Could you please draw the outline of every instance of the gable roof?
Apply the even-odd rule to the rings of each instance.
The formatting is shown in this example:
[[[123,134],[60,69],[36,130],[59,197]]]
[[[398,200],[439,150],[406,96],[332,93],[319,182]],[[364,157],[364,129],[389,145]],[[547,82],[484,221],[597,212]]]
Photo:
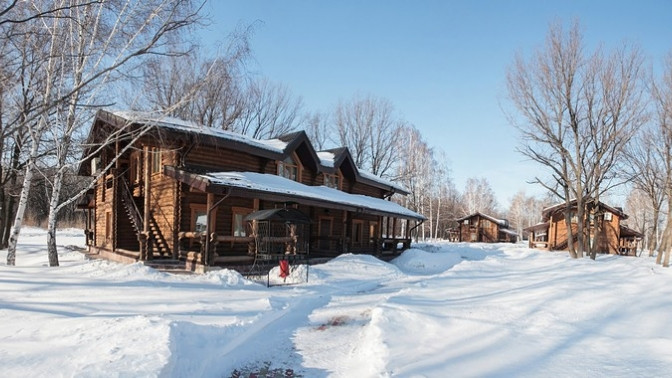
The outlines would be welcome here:
[[[353,171],[351,179],[392,193],[409,194],[407,190],[400,185],[370,173],[357,169],[347,148],[342,147],[317,153],[304,130],[282,135],[277,138],[264,140],[255,139],[245,135],[229,131],[207,127],[193,122],[166,116],[160,113],[136,111],[114,111],[98,110],[93,125],[88,136],[86,145],[93,146],[98,133],[94,130],[102,121],[118,129],[129,127],[139,127],[143,125],[150,125],[158,130],[193,138],[199,138],[200,142],[217,146],[222,145],[255,155],[275,160],[283,160],[295,151],[303,163],[318,173],[333,173],[347,163],[347,171]],[[84,161],[80,166],[80,175],[86,175],[88,166]],[[333,154],[334,160],[330,162],[328,153]],[[89,154],[85,151],[84,156]]]
[[[486,214],[484,214],[480,212],[476,212],[469,215],[463,217],[456,220],[458,223],[467,219],[469,219],[476,216],[481,216],[479,217],[485,218],[505,228],[509,228],[509,224],[508,220],[504,219],[499,219]]]
[[[566,203],[561,203],[542,209],[542,218],[546,219],[552,214],[565,209],[567,205]],[[627,219],[628,215],[624,213],[622,209],[609,206],[598,200],[597,206],[602,208],[608,211],[617,215],[622,219]],[[575,208],[577,204],[577,200],[575,199],[569,202],[569,207]],[[586,200],[590,202],[595,202],[590,200]]]

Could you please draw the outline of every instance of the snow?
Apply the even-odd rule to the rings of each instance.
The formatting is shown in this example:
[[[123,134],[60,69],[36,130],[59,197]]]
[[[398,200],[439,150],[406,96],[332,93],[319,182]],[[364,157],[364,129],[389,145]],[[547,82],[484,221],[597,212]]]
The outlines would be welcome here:
[[[273,193],[279,193],[306,198],[315,199],[330,203],[382,211],[387,213],[396,214],[414,219],[426,219],[423,215],[414,212],[394,202],[378,198],[362,195],[352,194],[324,186],[309,186],[280,176],[251,172],[213,172],[199,175],[211,182],[223,185]]]
[[[335,157],[334,153],[327,151],[317,151],[319,152],[315,152],[320,160],[320,163],[322,166],[329,167],[333,168],[334,166]]]
[[[327,377],[560,376],[602,376],[617,377],[668,376],[672,368],[672,330],[667,323],[672,309],[672,270],[655,265],[649,257],[598,256],[598,260],[571,260],[566,254],[532,250],[518,244],[429,243],[416,245],[388,264],[368,255],[343,255],[321,265],[295,267],[285,286],[266,287],[227,269],[200,275],[171,275],[137,264],[125,265],[99,260],[88,260],[79,251],[85,242],[82,230],[61,230],[58,235],[61,268],[47,267],[46,233],[38,229],[24,229],[19,240],[16,268],[0,264],[0,375],[4,377],[227,377],[269,371],[280,377],[290,368],[295,376]]]
[[[184,132],[193,133],[215,137],[248,145],[281,154],[286,146],[286,143],[276,139],[262,140],[255,139],[242,134],[230,131],[203,126],[197,123],[176,118],[153,112],[133,111],[112,111],[111,113],[117,116],[133,122],[151,124],[163,128],[167,128]]]

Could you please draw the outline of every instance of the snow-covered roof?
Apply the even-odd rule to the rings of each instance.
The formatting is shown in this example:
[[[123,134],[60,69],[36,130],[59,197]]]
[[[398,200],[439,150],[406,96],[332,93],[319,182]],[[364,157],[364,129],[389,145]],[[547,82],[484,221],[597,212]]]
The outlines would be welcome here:
[[[126,111],[117,110],[108,112],[111,114],[124,119],[129,122],[155,125],[157,127],[170,129],[183,132],[209,136],[246,145],[279,154],[284,154],[286,149],[290,143],[284,140],[276,138],[267,140],[257,139],[238,133],[209,127],[193,122],[167,116],[156,112],[136,111]],[[407,194],[408,192],[404,187],[391,181],[370,173],[357,169],[359,176],[373,183],[394,189],[397,192]],[[344,147],[330,151],[323,151],[317,152],[320,166],[333,170],[337,157],[333,151],[339,150],[344,151]],[[285,135],[292,138],[299,134],[300,132]]]
[[[217,185],[285,196],[299,200],[302,199],[315,200],[325,204],[334,204],[352,207],[354,212],[359,209],[371,212],[379,212],[411,219],[424,220],[424,216],[408,209],[394,202],[378,198],[348,193],[324,186],[309,186],[280,176],[253,172],[215,172],[203,174],[190,174],[200,181],[206,180],[209,185]],[[180,171],[175,168],[175,172]]]
[[[326,167],[334,167],[334,163],[335,157],[334,153],[333,153],[329,151],[319,151],[318,150],[317,155],[320,160],[320,164]]]
[[[628,218],[627,214],[624,213],[622,209],[610,206],[598,200],[598,206],[620,216],[623,220]],[[567,204],[563,202],[563,203],[556,204],[542,209],[542,214],[546,214],[551,213],[564,208]],[[577,199],[574,199],[569,202],[569,206],[576,206]],[[587,198],[585,201],[588,202],[592,202],[595,200]]]
[[[277,139],[263,140],[255,139],[242,134],[215,128],[204,126],[197,123],[167,116],[153,112],[127,111],[110,111],[114,115],[123,118],[130,122],[148,124],[163,128],[167,128],[188,133],[195,133],[214,137],[246,144],[255,147],[272,151],[278,153],[283,153],[283,149],[288,144]]]
[[[407,190],[402,186],[384,178],[375,175],[371,173],[365,171],[359,170],[359,175],[369,180],[375,181],[380,183],[391,187],[399,191],[406,192]]]
[[[506,219],[499,219],[486,214],[484,214],[479,212],[475,212],[475,213],[465,216],[461,218],[457,219],[457,222],[463,221],[463,220],[471,218],[478,215],[504,227],[508,227],[509,223]]]

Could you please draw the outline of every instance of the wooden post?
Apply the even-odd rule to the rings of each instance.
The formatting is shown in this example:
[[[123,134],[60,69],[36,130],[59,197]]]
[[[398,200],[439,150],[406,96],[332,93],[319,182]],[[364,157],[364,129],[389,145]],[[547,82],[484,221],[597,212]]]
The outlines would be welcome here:
[[[141,259],[146,260],[150,260],[152,256],[151,248],[150,227],[149,225],[151,213],[150,208],[151,203],[150,199],[151,191],[151,162],[150,149],[147,145],[143,147],[144,159],[144,204],[143,225],[143,229],[140,242],[141,246]]]
[[[204,253],[202,257],[203,265],[207,266],[211,264],[211,255],[210,236],[213,231],[212,229],[211,214],[214,204],[214,193],[207,193],[206,218],[206,233]]]

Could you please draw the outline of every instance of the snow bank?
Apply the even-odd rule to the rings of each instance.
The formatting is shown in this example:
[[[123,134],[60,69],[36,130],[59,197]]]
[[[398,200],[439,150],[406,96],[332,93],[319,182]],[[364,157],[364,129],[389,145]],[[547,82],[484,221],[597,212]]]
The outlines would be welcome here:
[[[462,261],[462,255],[453,251],[429,252],[418,249],[410,249],[405,251],[402,255],[394,259],[391,263],[398,267],[402,271],[407,274],[429,275],[438,274],[450,269]]]

